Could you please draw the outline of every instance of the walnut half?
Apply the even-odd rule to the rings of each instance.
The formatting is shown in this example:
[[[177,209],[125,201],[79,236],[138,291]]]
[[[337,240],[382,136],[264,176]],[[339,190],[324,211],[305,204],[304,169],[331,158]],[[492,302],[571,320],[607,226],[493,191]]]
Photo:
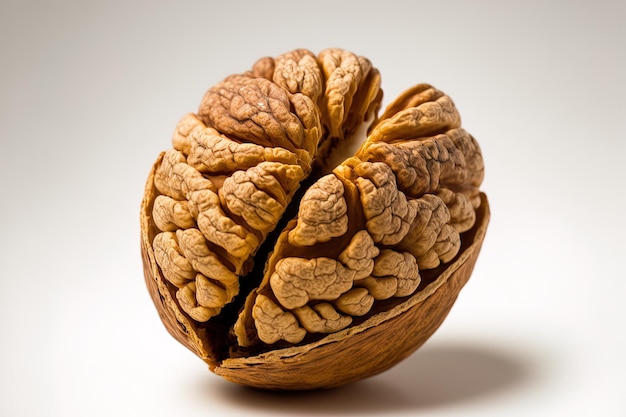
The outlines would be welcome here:
[[[171,148],[160,154],[149,175],[141,208],[141,243],[146,284],[168,332],[204,360],[213,372],[239,384],[271,389],[305,389],[334,387],[371,376],[391,367],[414,351],[439,327],[470,276],[487,229],[489,214],[487,198],[479,189],[485,170],[477,141],[461,127],[460,115],[449,96],[429,85],[421,83],[405,91],[378,117],[382,96],[380,74],[367,58],[336,48],[316,54],[304,49],[258,60],[249,71],[227,77],[207,91],[196,113],[185,114],[174,131]]]

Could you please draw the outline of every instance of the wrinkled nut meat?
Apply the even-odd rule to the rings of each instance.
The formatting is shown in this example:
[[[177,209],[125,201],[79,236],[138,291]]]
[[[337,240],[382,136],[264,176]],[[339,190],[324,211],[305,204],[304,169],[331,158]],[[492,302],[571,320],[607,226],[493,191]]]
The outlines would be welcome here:
[[[490,218],[486,196],[478,190],[484,174],[480,145],[461,126],[460,117],[450,97],[429,85],[419,84],[405,91],[378,117],[382,96],[380,74],[368,59],[340,49],[327,49],[316,56],[302,48],[274,58],[259,59],[249,72],[228,77],[207,91],[197,113],[184,116],[174,131],[173,147],[160,155],[149,175],[141,210],[142,250],[146,283],[167,330],[208,364],[212,371],[235,383],[271,389],[305,389],[339,386],[386,370],[417,349],[440,325],[472,271]]]

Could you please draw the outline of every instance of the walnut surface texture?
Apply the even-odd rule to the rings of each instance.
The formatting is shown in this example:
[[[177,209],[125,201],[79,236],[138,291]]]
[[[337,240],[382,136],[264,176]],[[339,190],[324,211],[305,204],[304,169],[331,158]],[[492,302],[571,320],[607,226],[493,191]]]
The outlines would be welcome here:
[[[488,198],[479,190],[485,171],[479,143],[461,127],[461,118],[450,96],[425,83],[407,89],[379,115],[383,95],[380,73],[367,58],[334,47],[316,54],[304,49],[258,60],[249,71],[227,77],[206,92],[197,112],[183,116],[174,130],[171,148],[160,154],[148,177],[141,209],[142,251],[146,284],[161,318],[170,334],[204,360],[212,371],[236,383],[270,389],[305,389],[334,387],[374,375],[396,364],[420,346],[440,325],[472,271],[489,221]]]

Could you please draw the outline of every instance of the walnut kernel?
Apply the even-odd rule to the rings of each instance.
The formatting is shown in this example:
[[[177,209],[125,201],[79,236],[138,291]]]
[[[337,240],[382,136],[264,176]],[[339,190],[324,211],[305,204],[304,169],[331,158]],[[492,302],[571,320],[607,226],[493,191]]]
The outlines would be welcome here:
[[[460,115],[450,97],[426,83],[407,89],[378,116],[382,97],[380,73],[367,58],[334,47],[316,55],[304,49],[258,60],[249,71],[227,77],[206,92],[197,112],[184,115],[174,130],[172,148],[160,154],[149,175],[141,208],[141,244],[147,288],[168,331],[209,365],[210,370],[235,383],[271,389],[306,389],[338,386],[385,371],[417,349],[441,324],[472,271],[490,218],[487,198],[479,189],[485,172],[479,143],[461,127]],[[352,142],[359,148],[349,155],[337,154]],[[336,166],[327,166],[333,160],[342,161]],[[357,134],[366,128],[365,139]]]

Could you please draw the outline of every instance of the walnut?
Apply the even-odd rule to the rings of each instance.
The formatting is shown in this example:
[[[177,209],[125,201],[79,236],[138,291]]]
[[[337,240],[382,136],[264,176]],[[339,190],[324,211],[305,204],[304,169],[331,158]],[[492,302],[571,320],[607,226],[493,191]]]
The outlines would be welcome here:
[[[405,91],[378,116],[382,98],[380,73],[367,58],[336,48],[316,54],[304,49],[258,60],[249,71],[227,77],[206,92],[197,112],[184,115],[174,130],[172,148],[159,155],[148,177],[141,209],[141,244],[147,288],[168,331],[209,365],[211,371],[239,384],[272,389],[306,389],[338,386],[379,373],[411,354],[439,327],[470,276],[490,220],[487,197],[479,190],[485,170],[477,140],[462,128],[459,114],[450,97],[428,84],[419,84]],[[344,154],[355,143],[359,148]]]

